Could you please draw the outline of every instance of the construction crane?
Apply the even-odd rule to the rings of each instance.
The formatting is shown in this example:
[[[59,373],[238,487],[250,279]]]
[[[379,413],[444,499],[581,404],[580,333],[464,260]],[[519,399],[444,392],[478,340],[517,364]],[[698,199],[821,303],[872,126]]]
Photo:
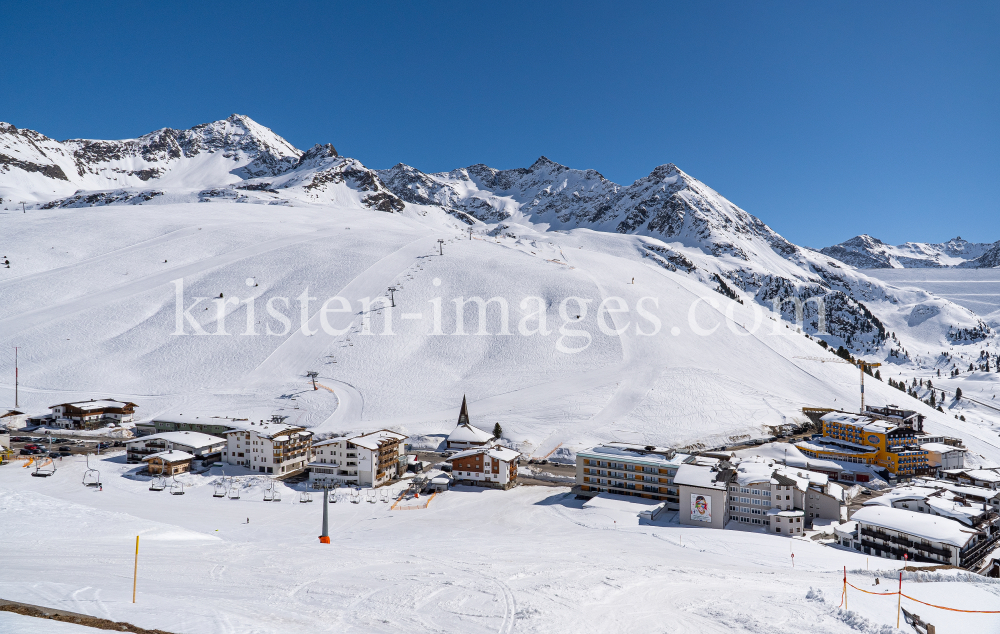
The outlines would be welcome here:
[[[865,402],[864,377],[866,368],[873,368],[880,367],[882,363],[869,363],[863,360],[859,360],[853,362],[837,357],[832,358],[822,357],[816,357],[798,356],[794,358],[816,361],[825,363],[829,362],[843,364],[854,365],[859,367],[861,380],[860,384],[861,404],[860,414],[865,414]]]

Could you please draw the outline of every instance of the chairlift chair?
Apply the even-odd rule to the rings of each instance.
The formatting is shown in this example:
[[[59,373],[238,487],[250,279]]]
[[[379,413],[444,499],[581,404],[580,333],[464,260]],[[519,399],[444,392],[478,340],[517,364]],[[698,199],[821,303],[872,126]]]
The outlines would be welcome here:
[[[282,498],[280,490],[272,484],[272,501],[277,502],[281,502]]]
[[[375,503],[377,500],[377,492],[373,489],[367,493],[368,502],[371,503]]]
[[[382,489],[381,492],[381,500],[383,503],[387,503],[389,498],[389,490],[387,489]]]
[[[233,481],[230,486],[228,495],[229,499],[240,499],[241,495],[241,483],[237,481]]]
[[[36,462],[36,466],[35,470],[31,475],[35,477],[48,477],[55,474],[56,469],[54,463],[50,457],[44,462],[40,463]],[[43,467],[51,467],[51,470],[42,470]]]
[[[83,477],[83,484],[86,486],[101,486],[101,482],[100,471],[94,468],[91,468],[89,464],[89,454],[86,454],[87,468]]]
[[[227,487],[224,480],[215,483],[213,497],[217,498],[221,498],[226,497],[227,493]]]
[[[165,478],[161,476],[153,479],[150,484],[149,491],[163,491],[166,487],[166,483]]]
[[[172,478],[172,481],[170,487],[170,493],[173,495],[183,495],[185,492],[183,483],[176,481],[176,478]]]
[[[300,492],[300,497],[299,499],[300,503],[307,503],[313,501],[310,493],[306,491]]]
[[[267,486],[264,492],[263,501],[274,501],[273,482],[269,481]]]

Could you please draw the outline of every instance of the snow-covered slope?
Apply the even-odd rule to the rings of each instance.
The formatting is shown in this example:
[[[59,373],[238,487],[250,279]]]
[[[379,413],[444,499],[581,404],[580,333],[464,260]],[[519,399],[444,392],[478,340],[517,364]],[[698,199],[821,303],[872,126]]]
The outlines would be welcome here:
[[[917,268],[957,266],[979,268],[991,268],[1000,265],[1000,243],[972,243],[957,237],[944,243],[934,244],[911,242],[896,246],[890,245],[868,235],[860,235],[839,244],[821,249],[822,253],[861,269],[892,268]]]
[[[323,144],[302,152],[248,118],[236,115],[188,131],[164,130],[130,141],[54,141],[36,133],[4,126],[2,190],[5,228],[0,273],[0,344],[24,346],[21,399],[36,410],[68,395],[116,394],[139,402],[145,416],[168,410],[263,415],[282,409],[324,432],[392,425],[417,435],[446,432],[464,392],[487,427],[498,421],[533,454],[615,438],[662,444],[724,444],[730,436],[765,435],[769,427],[801,418],[803,404],[856,408],[856,370],[803,359],[826,354],[816,339],[877,359],[912,364],[953,347],[978,351],[996,336],[976,314],[930,293],[886,284],[822,253],[794,246],[754,216],[673,165],[664,165],[628,186],[615,185],[593,170],[574,170],[542,158],[527,169],[497,170],[482,165],[431,175],[403,165],[377,172]],[[464,308],[462,337],[455,306],[475,297],[492,299],[481,335],[474,303]],[[330,392],[302,392],[304,372],[318,369]],[[364,300],[385,297],[388,286],[396,288],[396,310],[365,307]],[[878,382],[868,392],[878,402],[898,399],[900,393]],[[347,312],[323,312],[323,301],[338,295],[352,302]],[[26,214],[11,213],[20,194],[33,201]],[[546,325],[539,324],[529,297],[541,298]],[[509,310],[507,331],[495,311],[505,302]],[[194,324],[229,336],[196,336]],[[607,313],[616,299],[626,313]],[[10,402],[12,385],[0,387]]]

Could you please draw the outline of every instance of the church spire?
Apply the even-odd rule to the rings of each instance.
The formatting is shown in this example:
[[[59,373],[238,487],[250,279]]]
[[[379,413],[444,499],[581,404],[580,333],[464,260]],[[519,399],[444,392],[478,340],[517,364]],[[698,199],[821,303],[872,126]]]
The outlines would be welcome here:
[[[463,400],[460,413],[457,424],[460,425],[466,424],[466,425],[470,424],[469,416],[468,412],[466,398],[463,394]]]

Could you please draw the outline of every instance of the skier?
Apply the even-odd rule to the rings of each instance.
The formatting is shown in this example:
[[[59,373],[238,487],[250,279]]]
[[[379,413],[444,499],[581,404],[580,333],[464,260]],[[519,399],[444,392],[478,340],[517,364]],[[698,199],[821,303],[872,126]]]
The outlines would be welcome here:
[[[249,518],[247,518],[246,523],[249,524]]]

